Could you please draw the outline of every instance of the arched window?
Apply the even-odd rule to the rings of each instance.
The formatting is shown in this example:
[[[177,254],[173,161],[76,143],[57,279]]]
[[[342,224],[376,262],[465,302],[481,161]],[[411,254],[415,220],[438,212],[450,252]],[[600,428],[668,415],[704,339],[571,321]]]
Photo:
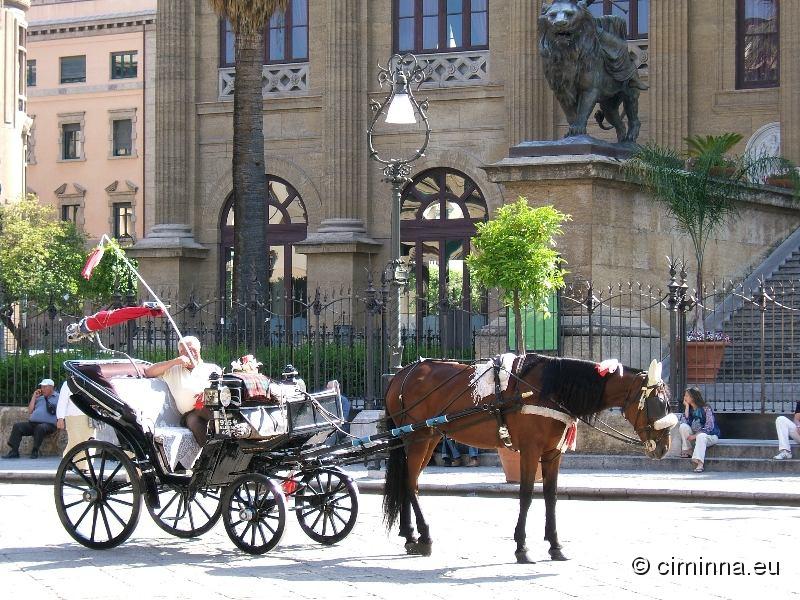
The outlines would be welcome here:
[[[470,238],[475,235],[475,224],[487,220],[488,214],[485,198],[475,182],[462,173],[449,168],[436,168],[419,173],[407,186],[402,195],[401,224],[402,256],[409,266],[410,276],[408,291],[403,300],[404,326],[419,338],[434,333],[442,336],[442,344],[450,347],[472,347],[472,331],[486,323],[486,305],[485,294],[471,287],[465,260],[470,251]]]
[[[270,287],[267,299],[269,310],[277,316],[271,320],[270,327],[273,332],[305,330],[305,315],[301,304],[307,302],[307,275],[306,256],[296,252],[293,245],[307,238],[307,212],[303,201],[296,189],[283,179],[267,174],[267,192],[265,196],[268,213],[266,232],[269,249],[267,258]],[[231,297],[233,274],[233,257],[235,238],[233,199],[232,194],[224,205],[221,216],[221,287],[227,298]],[[287,329],[287,323],[292,327]]]
[[[649,6],[650,0],[595,0],[594,4],[589,7],[590,11],[596,16],[607,15],[614,15],[622,17],[628,22],[628,35],[629,39],[640,39],[648,37],[649,27]]]
[[[779,60],[780,56],[779,19],[779,0],[737,0],[737,89],[775,87],[779,86]]]
[[[277,64],[297,62],[303,62],[308,60],[308,0],[291,0],[289,9],[274,14],[264,32],[263,64]],[[223,19],[220,23],[220,67],[232,67],[235,63],[235,37],[229,21]]]
[[[393,0],[394,47],[397,52],[411,52],[422,53],[447,52],[464,50],[487,49],[489,44],[488,35],[488,0]]]

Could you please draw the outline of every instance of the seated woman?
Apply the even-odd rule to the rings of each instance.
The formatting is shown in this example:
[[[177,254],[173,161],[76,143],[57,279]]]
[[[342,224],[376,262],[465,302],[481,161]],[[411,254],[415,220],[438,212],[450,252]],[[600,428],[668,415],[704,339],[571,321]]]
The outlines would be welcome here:
[[[145,371],[145,376],[151,378],[160,377],[167,383],[178,410],[182,415],[181,424],[191,430],[195,439],[200,446],[204,445],[207,439],[208,422],[214,417],[202,403],[203,393],[208,384],[211,373],[221,373],[221,367],[203,361],[200,355],[200,341],[194,336],[185,336],[178,341],[179,356],[173,359],[150,365]]]
[[[706,449],[719,441],[720,431],[711,407],[706,404],[699,389],[695,387],[686,388],[683,399],[685,407],[680,419],[679,430],[681,437],[681,457],[686,458],[691,457],[697,473],[703,472]],[[694,452],[690,455],[691,441],[695,443]]]

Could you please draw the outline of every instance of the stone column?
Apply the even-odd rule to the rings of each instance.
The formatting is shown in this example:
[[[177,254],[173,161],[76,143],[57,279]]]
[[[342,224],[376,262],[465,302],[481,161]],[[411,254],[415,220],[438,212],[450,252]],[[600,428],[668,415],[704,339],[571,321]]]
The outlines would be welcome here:
[[[324,147],[327,153],[327,172],[325,177],[324,218],[318,230],[297,246],[299,251],[308,254],[309,280],[325,284],[351,283],[358,290],[362,282],[366,256],[379,250],[380,245],[368,237],[362,216],[366,212],[367,190],[366,122],[368,108],[366,51],[363,43],[366,35],[367,0],[327,0],[324,28],[326,39],[327,73],[327,87],[324,96]]]
[[[509,145],[514,146],[524,141],[537,140],[549,140],[553,138],[554,104],[553,95],[544,76],[542,65],[538,52],[538,28],[537,21],[541,11],[542,0],[510,0],[508,20],[509,26],[509,65],[507,93],[508,119],[507,129]]]
[[[652,102],[650,128],[652,141],[665,146],[681,149],[689,132],[688,70],[689,66],[689,0],[651,0],[650,17],[650,94]]]
[[[142,274],[151,286],[181,300],[194,289],[197,260],[205,257],[209,250],[195,241],[192,231],[192,202],[195,177],[194,172],[194,48],[195,4],[181,0],[158,0],[156,25],[155,128],[155,196],[148,204],[154,215],[154,225],[129,252],[140,261]]]
[[[800,61],[796,60],[800,52],[800,39],[798,33],[800,26],[800,2],[780,2],[780,112],[781,134],[781,154],[786,158],[800,164],[800,102],[798,98],[800,94]]]

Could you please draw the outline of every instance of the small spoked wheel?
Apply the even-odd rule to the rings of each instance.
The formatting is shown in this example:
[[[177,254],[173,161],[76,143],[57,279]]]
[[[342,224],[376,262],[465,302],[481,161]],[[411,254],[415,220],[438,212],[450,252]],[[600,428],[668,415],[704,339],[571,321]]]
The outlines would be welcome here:
[[[145,500],[148,510],[156,524],[163,530],[172,535],[183,538],[197,537],[211,530],[218,521],[222,513],[221,492],[218,488],[188,489],[173,485],[162,484],[158,487],[160,507],[153,507],[145,494]]]
[[[107,549],[117,546],[129,538],[138,523],[141,506],[140,482],[136,468],[130,458],[118,447],[108,443],[91,440],[77,445],[63,458],[57,470],[54,488],[55,503],[59,518],[69,534],[82,545],[95,549]]]
[[[252,473],[241,476],[226,488],[222,500],[223,522],[229,537],[238,548],[250,554],[264,554],[276,546],[284,533],[286,521],[286,500],[280,487],[264,475]]]
[[[343,540],[352,530],[358,517],[358,490],[356,484],[347,474],[337,468],[316,471],[306,477],[295,495],[296,516],[303,531],[313,540],[326,545],[331,545]]]

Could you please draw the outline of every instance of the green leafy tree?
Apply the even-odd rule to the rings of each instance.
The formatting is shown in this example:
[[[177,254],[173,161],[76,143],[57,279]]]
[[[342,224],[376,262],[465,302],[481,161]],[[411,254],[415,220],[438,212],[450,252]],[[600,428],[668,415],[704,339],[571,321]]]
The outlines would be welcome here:
[[[289,0],[209,0],[211,7],[221,17],[229,21],[235,36],[235,68],[236,72],[233,114],[233,180],[235,240],[233,277],[234,297],[245,302],[250,298],[250,285],[265,291],[268,284],[267,247],[265,224],[267,216],[265,203],[266,173],[264,162],[263,104],[262,87],[262,67],[263,31],[273,14],[287,10]]]
[[[800,191],[800,179],[793,164],[783,158],[764,155],[758,156],[750,155],[736,156],[728,153],[741,138],[738,134],[727,133],[716,136],[696,136],[686,139],[690,151],[685,156],[672,149],[651,144],[642,147],[626,165],[627,171],[649,189],[653,196],[676,221],[679,230],[690,238],[696,259],[696,291],[702,295],[704,255],[709,241],[727,220],[738,218],[738,204],[753,192],[756,185],[772,173],[788,173],[794,185],[795,195]],[[699,330],[704,329],[699,306],[695,326]]]
[[[487,288],[500,288],[502,301],[513,309],[515,320],[516,351],[520,354],[525,353],[525,344],[522,330],[522,306],[530,306],[548,315],[548,298],[555,291],[564,286],[564,261],[555,249],[555,238],[563,233],[562,224],[572,218],[550,206],[531,208],[524,197],[520,197],[515,203],[501,207],[494,219],[477,225],[477,234],[472,240],[473,253],[466,259],[473,281]]]
[[[51,302],[59,309],[78,310],[83,300],[107,301],[117,289],[124,294],[135,292],[136,287],[129,270],[115,252],[107,252],[90,281],[83,280],[80,274],[86,259],[86,238],[71,222],[59,221],[53,207],[41,205],[35,196],[29,195],[18,202],[0,206],[0,310],[0,322],[11,332],[18,344],[26,346],[23,328],[14,318],[14,311],[8,308],[14,303],[28,300],[44,307]]]

